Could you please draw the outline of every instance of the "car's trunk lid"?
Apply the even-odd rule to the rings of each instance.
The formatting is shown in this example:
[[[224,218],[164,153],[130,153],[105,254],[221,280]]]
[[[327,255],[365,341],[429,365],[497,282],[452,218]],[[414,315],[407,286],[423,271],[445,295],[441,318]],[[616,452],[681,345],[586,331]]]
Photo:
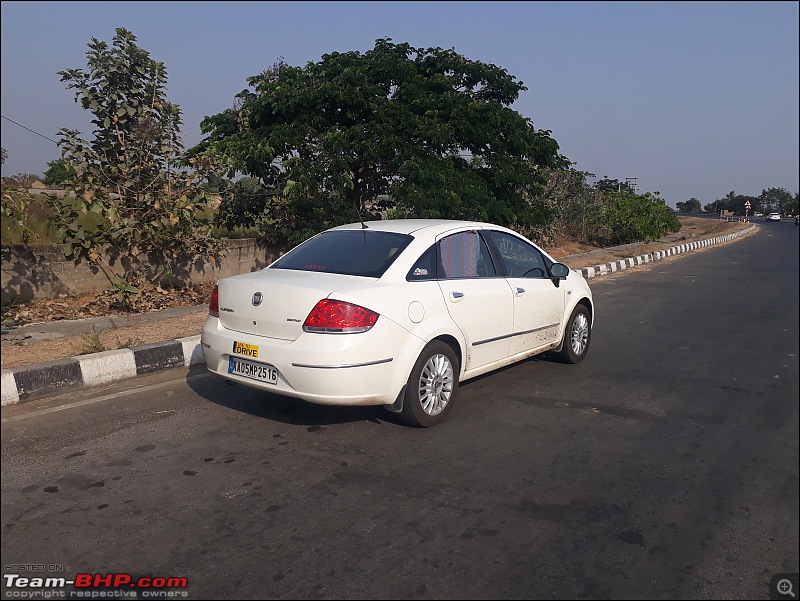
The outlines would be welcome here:
[[[219,281],[219,318],[222,326],[228,329],[253,335],[294,341],[302,332],[303,323],[318,301],[328,297],[331,293],[364,284],[366,278],[357,276],[294,270],[268,268],[260,271],[226,278]]]

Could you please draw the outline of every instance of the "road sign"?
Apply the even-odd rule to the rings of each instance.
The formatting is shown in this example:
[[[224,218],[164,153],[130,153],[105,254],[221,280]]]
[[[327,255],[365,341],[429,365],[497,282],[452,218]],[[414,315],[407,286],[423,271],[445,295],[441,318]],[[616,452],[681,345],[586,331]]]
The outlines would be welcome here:
[[[749,210],[751,208],[751,204],[749,200],[745,202],[745,208]]]

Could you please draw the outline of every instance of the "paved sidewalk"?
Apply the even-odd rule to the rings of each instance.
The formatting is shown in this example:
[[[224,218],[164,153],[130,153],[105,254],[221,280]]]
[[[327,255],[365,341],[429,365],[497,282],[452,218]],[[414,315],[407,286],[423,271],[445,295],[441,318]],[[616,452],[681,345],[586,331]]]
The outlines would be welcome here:
[[[9,405],[76,388],[89,387],[178,367],[188,367],[204,364],[199,335],[122,349],[83,355],[28,366],[2,370],[2,406]],[[592,279],[665,258],[733,240],[754,230],[755,225],[733,233],[694,241],[686,233],[676,233],[658,241],[677,244],[661,251],[636,255],[644,243],[629,244],[561,258],[562,261],[584,256],[589,266],[579,270],[585,278]],[[78,335],[89,332],[94,328],[123,327],[136,321],[156,321],[208,310],[205,304],[192,307],[184,307],[130,317],[102,317],[34,324],[12,329],[2,328],[3,339],[17,337],[21,339],[29,336],[35,340]],[[610,251],[630,251],[630,257],[603,264],[591,265],[592,255]]]

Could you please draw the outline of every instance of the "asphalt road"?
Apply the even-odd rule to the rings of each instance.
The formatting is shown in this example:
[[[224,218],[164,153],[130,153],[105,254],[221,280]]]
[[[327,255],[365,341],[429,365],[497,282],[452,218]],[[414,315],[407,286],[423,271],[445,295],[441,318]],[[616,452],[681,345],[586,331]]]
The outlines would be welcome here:
[[[789,221],[765,225],[745,239],[592,281],[598,317],[588,358],[576,367],[536,358],[464,384],[448,422],[427,431],[405,427],[380,408],[342,408],[315,406],[230,385],[202,373],[166,373],[111,387],[3,408],[2,432],[2,559],[5,575],[14,564],[55,564],[40,575],[72,577],[78,572],[188,578],[188,598],[355,599],[705,598],[766,599],[772,574],[798,571],[799,375],[798,227]]]

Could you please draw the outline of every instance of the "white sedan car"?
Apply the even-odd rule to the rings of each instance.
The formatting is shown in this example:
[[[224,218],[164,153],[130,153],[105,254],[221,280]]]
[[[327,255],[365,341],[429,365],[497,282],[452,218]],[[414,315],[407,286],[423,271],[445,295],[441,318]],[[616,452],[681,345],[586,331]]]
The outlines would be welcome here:
[[[780,213],[774,212],[767,214],[766,221],[780,221],[781,219]]]
[[[340,405],[383,405],[413,426],[430,427],[443,421],[453,406],[459,383],[537,354],[553,350],[562,361],[578,364],[589,350],[594,312],[591,290],[581,274],[556,261],[530,241],[509,229],[481,222],[408,219],[357,223],[333,228],[308,239],[263,270],[221,279],[213,291],[201,342],[208,370],[220,376],[244,385],[321,404]]]

